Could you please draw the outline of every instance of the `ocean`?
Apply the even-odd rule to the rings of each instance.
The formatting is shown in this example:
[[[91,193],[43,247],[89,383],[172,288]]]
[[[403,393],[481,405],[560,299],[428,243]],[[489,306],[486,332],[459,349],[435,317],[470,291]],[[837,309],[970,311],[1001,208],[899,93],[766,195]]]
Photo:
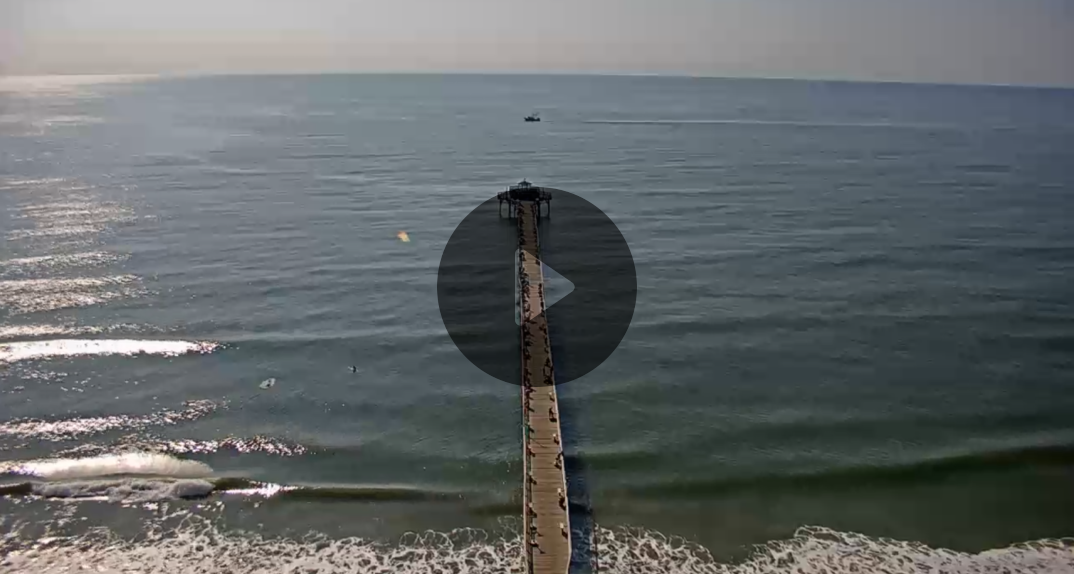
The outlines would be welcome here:
[[[559,387],[578,572],[638,573],[987,572],[1074,572],[1074,166],[1074,90],[1032,88],[649,77],[406,75],[282,75],[278,76],[0,78],[0,572],[247,572],[466,573],[521,572],[519,388],[492,378],[467,361],[450,340],[436,304],[437,268],[451,231],[479,204],[522,179],[576,193],[608,214],[630,245],[639,289],[631,328],[612,356],[588,375]],[[543,122],[522,122],[535,109]]]

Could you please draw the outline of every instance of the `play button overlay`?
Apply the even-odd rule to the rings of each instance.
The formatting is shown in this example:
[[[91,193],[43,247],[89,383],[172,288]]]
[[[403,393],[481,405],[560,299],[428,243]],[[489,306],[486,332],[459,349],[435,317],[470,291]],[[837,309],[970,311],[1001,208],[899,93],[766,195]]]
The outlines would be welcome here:
[[[588,375],[612,355],[627,332],[633,316],[637,295],[636,269],[627,242],[612,220],[589,201],[566,191],[546,187],[538,189],[552,196],[552,207],[542,204],[538,227],[539,246],[519,244],[518,222],[511,209],[495,196],[480,204],[459,223],[444,249],[438,273],[437,294],[441,316],[453,343],[472,364],[496,379],[513,384],[521,384],[520,285],[518,275],[519,248],[540,261],[544,280],[545,308],[557,385]]]
[[[546,309],[553,306],[574,290],[574,284],[570,281],[546,265],[542,260],[541,265],[544,284],[544,296]],[[516,250],[512,265],[515,270],[515,320],[516,326],[521,326],[521,297],[518,266],[513,264],[521,255],[521,251]]]

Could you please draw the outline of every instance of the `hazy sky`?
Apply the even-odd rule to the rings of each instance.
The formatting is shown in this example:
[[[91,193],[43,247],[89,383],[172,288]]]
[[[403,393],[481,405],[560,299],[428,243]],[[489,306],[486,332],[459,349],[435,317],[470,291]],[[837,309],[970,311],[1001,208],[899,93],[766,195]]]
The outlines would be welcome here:
[[[525,2],[509,0],[0,0],[0,74],[319,71],[444,71],[658,73],[728,76],[804,77],[1015,84],[1074,85],[1074,0],[549,0]]]

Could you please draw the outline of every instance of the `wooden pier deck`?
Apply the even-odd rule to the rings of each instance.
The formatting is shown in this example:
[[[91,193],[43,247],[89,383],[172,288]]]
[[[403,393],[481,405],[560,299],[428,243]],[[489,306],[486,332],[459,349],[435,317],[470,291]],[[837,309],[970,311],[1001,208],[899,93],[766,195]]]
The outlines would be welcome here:
[[[528,574],[567,574],[570,568],[571,540],[559,414],[545,306],[537,229],[538,213],[533,202],[520,202],[517,207],[521,315],[520,320],[522,339],[522,396],[524,465],[523,512],[526,565]]]

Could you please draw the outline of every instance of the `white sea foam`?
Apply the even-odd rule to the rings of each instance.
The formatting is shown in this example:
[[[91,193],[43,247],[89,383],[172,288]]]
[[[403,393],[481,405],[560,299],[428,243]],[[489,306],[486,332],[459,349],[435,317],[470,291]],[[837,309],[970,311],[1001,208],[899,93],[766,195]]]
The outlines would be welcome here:
[[[522,551],[518,538],[508,535],[500,537],[475,529],[408,534],[392,545],[358,538],[336,539],[319,535],[296,538],[267,538],[257,534],[224,531],[210,519],[185,513],[178,527],[153,529],[144,539],[129,541],[101,528],[87,534],[18,540],[19,524],[9,528],[12,533],[0,545],[8,554],[0,563],[0,573],[31,572],[44,574],[88,570],[100,572],[272,574],[343,574],[498,574],[523,572]],[[1068,573],[1074,570],[1074,540],[1043,540],[975,554],[928,547],[920,543],[895,541],[807,526],[790,539],[759,546],[751,557],[737,564],[719,563],[702,547],[681,543],[654,531],[598,529],[602,544],[598,564],[601,574],[935,574]]]
[[[1,573],[32,572],[44,574],[88,570],[118,574],[122,572],[193,574],[197,573],[274,574],[340,573],[353,574],[522,574],[521,547],[517,540],[493,537],[480,530],[464,529],[443,533],[431,532],[409,535],[399,544],[391,545],[355,538],[333,540],[323,537],[308,537],[301,539],[272,539],[253,534],[236,534],[221,531],[207,520],[196,516],[188,516],[180,527],[168,532],[152,532],[145,541],[129,542],[104,529],[97,529],[85,535],[38,538],[21,547],[12,538],[0,541],[0,550],[10,550],[0,562]],[[21,525],[15,524],[11,531],[16,532]]]
[[[10,342],[0,344],[0,363],[10,363],[26,360],[37,360],[57,357],[121,355],[146,355],[177,356],[190,353],[210,353],[218,348],[219,344],[210,342],[149,340],[120,339],[62,339],[56,340]]]
[[[895,574],[943,574],[1068,573],[1074,571],[1074,539],[1044,540],[976,553],[966,553],[940,548],[933,548],[921,543],[878,538],[819,527],[802,527],[788,540],[774,541],[758,546],[747,560],[737,564],[719,563],[703,547],[650,531],[634,529],[599,530],[598,559],[601,572],[660,574],[767,574],[771,573],[804,574],[880,573]]]
[[[29,476],[52,481],[82,479],[126,475],[149,476],[159,476],[173,478],[203,478],[211,475],[212,469],[207,465],[198,461],[186,460],[159,453],[124,453],[72,459],[44,459],[40,460],[7,462],[0,465],[0,472],[5,474]]]

